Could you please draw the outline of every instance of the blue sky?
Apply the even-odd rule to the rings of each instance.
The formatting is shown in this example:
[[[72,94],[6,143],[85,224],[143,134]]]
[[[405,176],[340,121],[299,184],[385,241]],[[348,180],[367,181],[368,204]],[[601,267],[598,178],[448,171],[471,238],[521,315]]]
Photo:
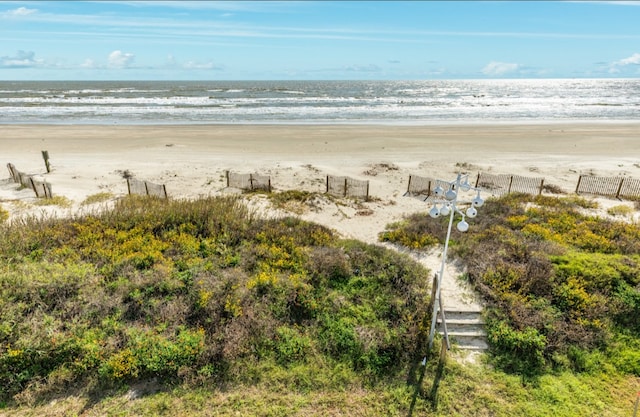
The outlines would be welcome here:
[[[607,78],[640,77],[640,1],[408,1],[257,1],[0,1],[0,80],[257,80],[408,79],[557,78]]]

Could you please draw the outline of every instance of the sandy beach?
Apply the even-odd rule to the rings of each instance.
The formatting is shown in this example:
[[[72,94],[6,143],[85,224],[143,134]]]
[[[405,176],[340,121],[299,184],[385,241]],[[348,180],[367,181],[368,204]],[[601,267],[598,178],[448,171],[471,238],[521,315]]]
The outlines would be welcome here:
[[[275,192],[293,189],[324,193],[326,175],[345,176],[369,181],[371,201],[336,205],[326,198],[311,207],[297,208],[294,214],[334,229],[342,236],[374,243],[387,224],[412,213],[427,210],[427,204],[416,198],[404,197],[410,174],[452,181],[458,172],[468,172],[473,179],[480,172],[539,177],[569,193],[573,192],[580,174],[640,177],[640,124],[600,123],[596,124],[468,125],[393,126],[387,125],[170,125],[116,126],[68,125],[1,125],[0,153],[3,164],[13,163],[20,171],[35,175],[51,184],[54,196],[63,196],[72,203],[68,208],[36,205],[34,193],[11,182],[8,169],[0,182],[0,205],[13,216],[52,213],[63,215],[93,208],[82,204],[88,196],[107,191],[115,199],[128,194],[123,173],[128,172],[139,179],[165,185],[170,198],[188,198],[237,192],[226,188],[225,171],[269,175]],[[293,214],[272,210],[263,195],[252,195],[247,202],[265,215]],[[449,303],[471,303],[454,280],[450,280],[442,291],[458,298]],[[438,250],[427,256],[418,256],[423,264],[436,271],[440,262]],[[47,174],[41,152],[49,152],[51,172]],[[603,208],[622,203],[616,200],[599,199]],[[460,272],[451,269],[444,275],[455,276]]]
[[[376,126],[368,125],[182,125],[160,126],[28,125],[1,125],[0,153],[5,164],[11,162],[23,172],[42,175],[52,184],[55,195],[62,195],[79,204],[87,195],[104,191],[119,195],[127,192],[121,173],[127,169],[139,179],[166,184],[169,194],[176,198],[190,197],[218,192],[224,185],[224,170],[242,173],[255,172],[271,176],[275,190],[300,189],[322,192],[326,175],[344,175],[371,181],[371,194],[384,200],[401,196],[406,189],[409,174],[447,179],[463,169],[474,174],[478,171],[540,177],[571,192],[580,174],[640,176],[640,124],[548,125],[530,125]],[[44,149],[49,152],[52,172],[47,175],[41,153]],[[3,201],[19,198],[5,185],[0,196]],[[394,168],[383,172],[382,164]]]

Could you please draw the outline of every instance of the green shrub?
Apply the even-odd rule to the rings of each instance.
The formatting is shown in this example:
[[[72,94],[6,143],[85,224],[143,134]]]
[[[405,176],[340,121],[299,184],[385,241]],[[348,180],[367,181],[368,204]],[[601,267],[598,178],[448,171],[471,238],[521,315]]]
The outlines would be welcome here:
[[[286,365],[294,363],[303,360],[308,354],[312,346],[312,342],[310,338],[301,334],[300,329],[282,326],[276,330],[275,349],[276,359],[279,364]]]
[[[627,331],[638,328],[634,319],[636,310],[636,288],[640,275],[638,258],[640,229],[637,225],[612,221],[584,214],[577,209],[592,208],[597,204],[578,197],[561,198],[546,196],[509,195],[496,200],[489,199],[476,219],[480,224],[459,237],[452,249],[453,254],[462,258],[467,268],[469,278],[491,306],[500,310],[506,326],[517,332],[529,328],[546,338],[543,359],[548,360],[568,361],[579,360],[579,356],[566,355],[569,345],[590,353],[602,347],[616,330]],[[501,349],[500,357],[518,360],[508,349]],[[502,335],[510,336],[505,330]]]
[[[628,216],[632,214],[634,210],[633,208],[628,205],[624,204],[613,206],[607,209],[607,214],[614,216]]]
[[[114,197],[112,193],[108,192],[102,192],[94,194],[93,194],[86,197],[84,201],[80,204],[85,205],[89,205],[104,202],[110,200]]]
[[[13,388],[0,394],[0,402],[21,394],[41,392],[33,388],[47,381],[61,385],[91,380],[108,384],[151,378],[181,382],[215,380],[224,384],[248,380],[266,363],[272,363],[274,375],[288,372],[302,387],[315,384],[300,378],[303,367],[321,369],[320,364],[331,364],[326,375],[317,376],[316,381],[333,378],[331,369],[344,369],[336,374],[367,380],[374,376],[401,377],[416,352],[423,348],[428,286],[424,269],[407,256],[359,242],[337,240],[329,229],[294,218],[259,219],[233,198],[210,198],[192,201],[172,201],[126,197],[100,213],[60,219],[26,218],[0,228],[0,384]]]
[[[540,334],[536,329],[530,327],[520,330],[516,330],[506,322],[497,320],[488,322],[487,329],[488,338],[492,347],[496,353],[496,363],[507,371],[516,372],[526,377],[538,375],[543,369],[545,365],[545,360],[544,353],[547,341],[545,336]]]

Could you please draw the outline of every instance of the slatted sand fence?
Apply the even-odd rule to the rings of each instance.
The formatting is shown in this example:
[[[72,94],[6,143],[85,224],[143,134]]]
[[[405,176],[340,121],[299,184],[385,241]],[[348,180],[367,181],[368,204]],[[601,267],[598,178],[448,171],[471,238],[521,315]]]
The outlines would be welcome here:
[[[127,178],[127,182],[128,192],[131,195],[135,194],[136,195],[149,196],[162,198],[167,199],[168,197],[166,190],[166,186],[163,184],[156,184],[151,182],[140,180],[133,178]]]
[[[433,190],[439,186],[446,191],[451,186],[448,182],[431,178],[418,176],[414,175],[410,175],[409,178],[407,190],[404,195],[421,198],[426,201],[433,194]]]
[[[586,175],[580,175],[578,181],[576,188],[576,194],[589,194],[617,198],[636,198],[640,197],[640,180],[627,177],[606,177]]]
[[[18,170],[13,164],[9,163],[8,162],[7,166],[9,170],[11,178],[15,183],[19,183],[22,187],[30,189],[35,193],[36,197],[41,198],[52,198],[52,193],[51,185],[45,181],[41,181],[37,179],[32,175],[27,174]]]
[[[618,198],[625,198],[636,199],[640,198],[640,179],[626,177],[621,180],[621,183],[617,197]]]
[[[338,197],[348,197],[369,199],[369,181],[359,180],[344,176],[333,176],[327,175],[326,180],[326,193]]]
[[[476,182],[476,186],[490,192],[495,196],[518,192],[535,195],[541,195],[544,185],[544,179],[504,174],[497,175],[485,173],[478,173]]]
[[[266,176],[255,173],[243,174],[237,173],[230,171],[226,171],[226,177],[227,187],[232,187],[250,191],[259,190],[263,190],[268,192],[272,191],[271,181],[270,176]]]

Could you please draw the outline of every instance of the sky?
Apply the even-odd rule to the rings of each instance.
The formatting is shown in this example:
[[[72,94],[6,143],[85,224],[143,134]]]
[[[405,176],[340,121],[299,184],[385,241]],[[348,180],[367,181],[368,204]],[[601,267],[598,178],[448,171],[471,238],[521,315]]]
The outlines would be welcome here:
[[[522,78],[640,78],[640,1],[244,1],[75,1],[0,1],[0,80],[400,80]]]

